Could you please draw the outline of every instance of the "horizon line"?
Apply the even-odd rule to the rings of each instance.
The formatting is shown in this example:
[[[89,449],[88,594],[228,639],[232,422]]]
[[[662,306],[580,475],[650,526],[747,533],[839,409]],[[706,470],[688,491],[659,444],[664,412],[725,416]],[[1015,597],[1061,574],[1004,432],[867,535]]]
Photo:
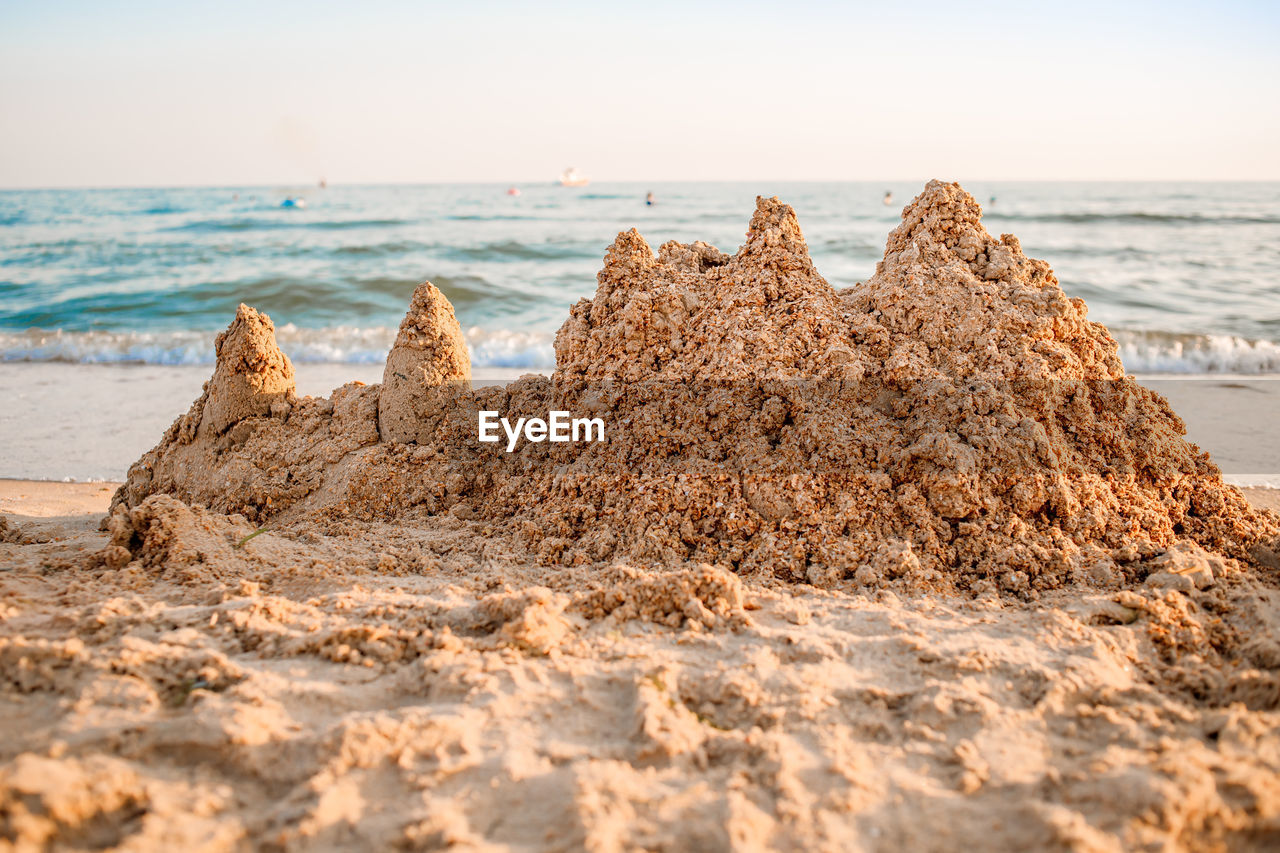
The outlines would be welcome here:
[[[22,185],[0,185],[0,192],[89,191],[132,190],[184,190],[217,189],[237,190],[258,189],[319,190],[335,188],[355,188],[425,186],[484,186],[507,187],[549,186],[569,190],[585,189],[592,185],[731,184],[767,183],[788,184],[846,184],[919,183],[923,185],[933,178],[827,179],[745,178],[741,179],[626,179],[593,181],[585,187],[561,187],[558,181],[543,179],[502,181],[496,180],[432,180],[327,182],[323,187],[318,184],[285,181],[266,183],[112,184]],[[1280,178],[1151,178],[1129,179],[1099,178],[967,178],[954,183],[1012,184],[1176,184],[1199,183],[1236,184],[1265,184],[1280,183]]]

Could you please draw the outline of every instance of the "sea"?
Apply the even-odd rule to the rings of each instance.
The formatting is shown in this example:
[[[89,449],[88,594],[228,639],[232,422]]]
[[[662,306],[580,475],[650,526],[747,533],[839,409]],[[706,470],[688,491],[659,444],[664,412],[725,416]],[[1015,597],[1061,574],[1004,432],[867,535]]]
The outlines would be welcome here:
[[[129,432],[153,398],[161,399],[165,424],[187,407],[213,360],[213,340],[243,301],[270,314],[282,347],[298,366],[303,391],[322,393],[348,376],[375,382],[415,285],[429,279],[449,297],[466,334],[476,373],[548,372],[554,366],[553,337],[573,302],[592,295],[605,250],[619,231],[636,227],[655,248],[666,240],[707,241],[730,253],[741,243],[758,195],[775,195],[795,207],[817,268],[835,288],[851,286],[872,276],[889,231],[923,183],[598,183],[571,189],[551,183],[0,191],[0,393],[14,401],[0,412],[0,442],[18,450],[0,463],[0,476],[66,479],[118,478],[129,461],[159,436]],[[1127,371],[1151,376],[1272,378],[1280,374],[1280,183],[970,183],[991,233],[1016,233],[1028,255],[1049,261],[1068,295],[1082,298],[1118,340]],[[69,462],[66,436],[40,450],[52,413],[72,414],[92,402],[101,393],[99,449]],[[117,412],[125,399],[134,413]]]

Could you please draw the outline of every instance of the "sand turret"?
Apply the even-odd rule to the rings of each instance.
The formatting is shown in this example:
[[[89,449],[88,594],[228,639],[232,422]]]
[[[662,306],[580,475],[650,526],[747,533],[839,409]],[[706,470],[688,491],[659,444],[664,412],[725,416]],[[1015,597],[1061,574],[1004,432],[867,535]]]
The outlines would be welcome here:
[[[813,271],[813,265],[794,209],[776,198],[758,197],[756,209],[750,223],[746,241],[738,256],[752,266],[779,271]]]
[[[465,341],[451,305],[442,292],[429,282],[424,282],[415,289],[408,312],[400,326],[396,340],[388,356],[378,403],[379,434],[384,442],[421,443],[427,442],[444,405],[469,389],[471,373],[469,357]]]
[[[206,385],[203,412],[198,425],[198,431],[219,434],[247,417],[269,415],[273,404],[286,401],[295,394],[294,369],[289,359],[277,346],[274,326],[269,316],[241,303],[235,318],[228,328],[217,336],[215,347],[217,360],[214,374]]]

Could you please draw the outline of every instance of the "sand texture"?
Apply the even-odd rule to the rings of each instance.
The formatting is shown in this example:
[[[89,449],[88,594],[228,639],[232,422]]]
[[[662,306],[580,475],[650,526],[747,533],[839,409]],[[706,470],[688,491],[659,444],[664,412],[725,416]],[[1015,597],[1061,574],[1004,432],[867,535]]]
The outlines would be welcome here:
[[[0,774],[0,842],[26,849],[126,846],[131,849],[937,849],[1275,849],[1280,839],[1280,517],[1225,484],[1164,399],[1123,374],[1112,338],[1011,235],[987,235],[976,202],[957,185],[933,182],[905,209],[874,277],[838,293],[814,269],[792,209],[761,198],[742,247],[732,257],[702,243],[651,248],[633,230],[610,247],[595,298],[576,304],[556,339],[557,371],[499,387],[471,387],[466,349],[447,300],[428,283],[418,288],[380,385],[347,384],[327,398],[299,396],[268,318],[245,306],[218,342],[218,365],[202,396],[131,469],[98,529],[20,514],[0,527],[0,700],[5,737]],[[475,440],[479,409],[534,417],[556,408],[602,417],[611,429],[605,443],[492,445]]]

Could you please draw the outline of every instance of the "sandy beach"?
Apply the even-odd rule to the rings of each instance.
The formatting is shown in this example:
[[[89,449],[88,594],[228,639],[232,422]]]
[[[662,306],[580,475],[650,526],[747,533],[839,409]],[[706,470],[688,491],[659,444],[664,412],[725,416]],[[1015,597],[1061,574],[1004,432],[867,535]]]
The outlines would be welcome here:
[[[250,3],[121,3],[0,3],[0,536],[0,853],[1041,853],[1280,853],[1280,110],[1280,3],[952,3]]]
[[[217,343],[217,361],[187,412],[158,430],[120,483],[0,482],[0,842],[15,849],[520,850],[1267,850],[1280,838],[1280,491],[1238,488],[1183,434],[1197,422],[1233,432],[1245,466],[1274,453],[1265,424],[1226,418],[1212,401],[1245,392],[1272,406],[1269,380],[1206,385],[1203,418],[1125,374],[1112,337],[1013,236],[987,233],[976,200],[957,185],[933,181],[904,211],[872,279],[837,292],[811,261],[795,209],[761,197],[735,255],[701,242],[652,247],[633,229],[610,246],[593,298],[576,303],[556,338],[556,372],[493,385],[475,379],[452,304],[429,282],[416,288],[380,379],[304,394],[270,316],[242,305]],[[544,415],[559,408],[602,418],[608,440],[557,445],[528,433],[508,448],[478,440],[477,414]]]
[[[953,849],[960,844],[1028,849],[1266,849],[1280,833],[1280,741],[1276,733],[1280,616],[1275,589],[1252,580],[1165,598],[1065,591],[1031,604],[927,596],[859,595],[748,582],[711,569],[599,577],[539,569],[517,555],[486,553],[472,524],[449,521],[416,557],[379,550],[379,526],[306,544],[266,532],[235,550],[252,526],[174,505],[169,522],[185,559],[142,569],[86,575],[75,567],[108,540],[97,528],[110,501],[110,485],[1,481],[0,512],[23,531],[19,542],[0,545],[4,673],[0,829],[21,848],[126,846],[130,849],[634,849]],[[595,589],[626,589],[629,604],[604,616]],[[1257,507],[1280,507],[1275,490],[1246,491]]]

